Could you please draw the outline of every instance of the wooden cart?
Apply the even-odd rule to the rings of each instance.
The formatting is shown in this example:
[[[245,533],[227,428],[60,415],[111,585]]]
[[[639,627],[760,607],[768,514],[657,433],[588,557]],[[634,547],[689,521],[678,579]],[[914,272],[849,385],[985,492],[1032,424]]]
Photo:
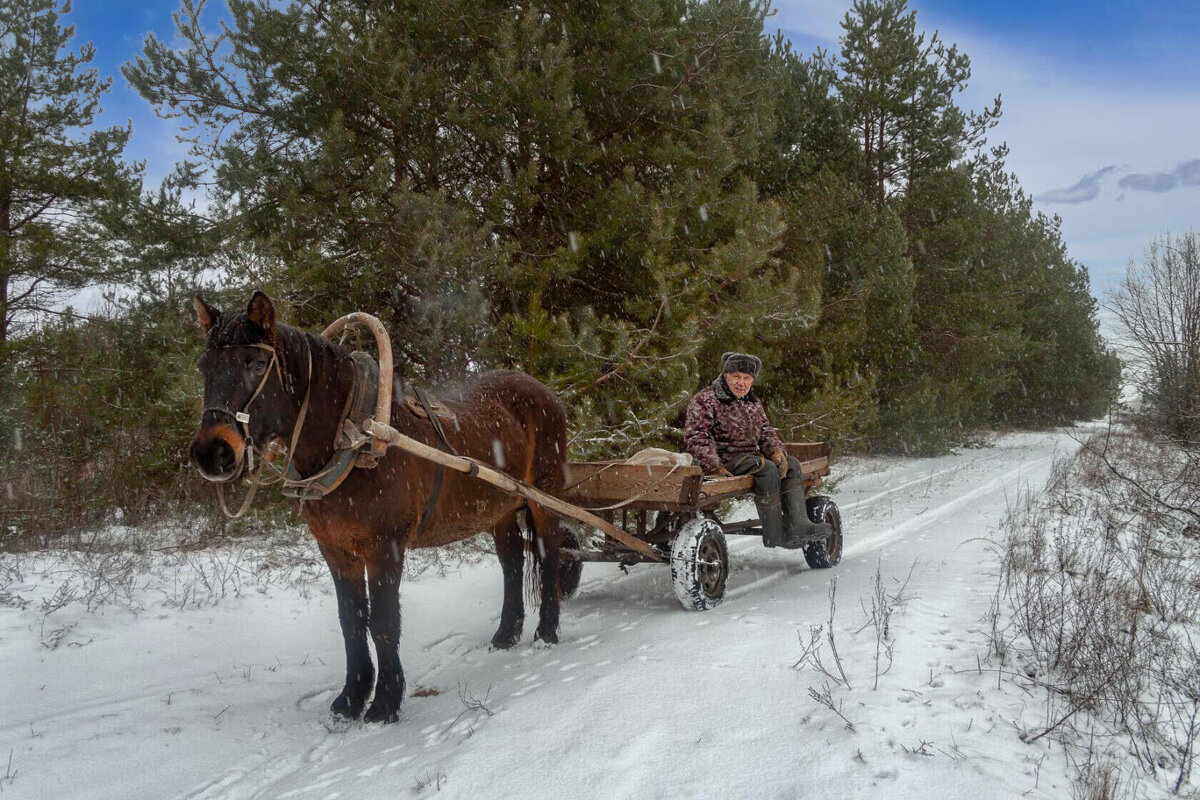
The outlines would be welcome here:
[[[724,501],[751,496],[752,476],[716,478],[704,476],[700,467],[629,464],[621,462],[571,462],[568,484],[558,497],[572,505],[586,509],[654,548],[659,560],[605,533],[596,548],[582,548],[574,534],[569,534],[565,549],[564,591],[574,590],[583,562],[617,562],[626,566],[663,560],[670,561],[674,592],[685,608],[702,611],[717,606],[724,598],[729,568],[725,535],[762,535],[759,519],[725,523],[717,516]],[[810,568],[831,568],[839,563],[842,550],[842,522],[833,499],[812,493],[829,473],[829,446],[821,443],[787,444],[788,453],[801,461],[809,516],[815,522],[828,522],[834,530],[829,538],[809,542],[802,551]]]

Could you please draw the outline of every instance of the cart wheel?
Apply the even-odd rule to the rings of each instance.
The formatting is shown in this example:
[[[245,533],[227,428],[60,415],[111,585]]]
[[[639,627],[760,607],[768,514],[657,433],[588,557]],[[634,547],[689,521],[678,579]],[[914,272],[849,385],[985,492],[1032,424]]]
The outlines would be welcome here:
[[[715,607],[721,603],[725,595],[728,573],[728,553],[724,535],[720,525],[710,519],[696,518],[684,525],[673,540],[671,552],[671,568],[674,593],[685,609],[699,611],[707,610]]]
[[[810,520],[816,523],[829,523],[834,531],[827,539],[811,542],[804,547],[803,553],[810,568],[817,569],[831,568],[839,564],[842,556],[843,544],[843,530],[839,511],[835,502],[827,496],[817,496],[806,499],[806,509]]]
[[[559,575],[558,582],[560,599],[567,600],[573,597],[579,587],[583,565],[582,561],[574,556],[562,553],[559,560]],[[561,529],[560,547],[564,548],[579,549],[580,544],[577,533],[564,525]]]

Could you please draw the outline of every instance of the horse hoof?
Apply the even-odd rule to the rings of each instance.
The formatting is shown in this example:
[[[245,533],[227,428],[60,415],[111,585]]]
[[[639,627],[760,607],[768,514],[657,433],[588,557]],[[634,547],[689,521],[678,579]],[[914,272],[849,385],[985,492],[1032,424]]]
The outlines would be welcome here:
[[[549,645],[554,645],[559,643],[559,639],[557,630],[553,630],[545,631],[539,628],[535,635],[535,641],[542,641]]]
[[[491,644],[494,649],[507,650],[519,644],[521,638],[520,634],[516,634],[508,636],[503,636],[498,633],[492,639]]]
[[[399,718],[399,709],[390,703],[373,703],[364,716],[364,723],[376,723],[389,724],[398,722]]]
[[[330,711],[336,716],[351,720],[356,719],[362,714],[365,706],[365,698],[357,698],[344,689],[340,695],[333,701],[330,707]]]

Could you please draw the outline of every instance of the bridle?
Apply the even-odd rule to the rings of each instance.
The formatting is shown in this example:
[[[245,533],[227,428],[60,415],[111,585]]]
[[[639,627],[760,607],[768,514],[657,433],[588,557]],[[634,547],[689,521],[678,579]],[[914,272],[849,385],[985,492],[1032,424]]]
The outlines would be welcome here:
[[[235,472],[234,477],[217,483],[217,493],[223,513],[232,520],[244,514],[257,491],[259,485],[263,483],[261,476],[265,461],[255,469],[254,456],[255,443],[250,431],[251,416],[248,410],[265,388],[273,370],[279,379],[281,389],[292,395],[284,379],[276,346],[264,343],[250,343],[213,349],[228,349],[234,347],[252,347],[268,351],[272,358],[255,390],[239,410],[234,411],[222,406],[206,406],[203,411],[210,411],[232,417],[244,440],[243,457],[246,470],[251,476],[251,487],[236,512],[231,512],[226,504],[224,487],[242,473],[240,469]],[[306,389],[287,450],[288,458],[284,471],[279,477],[267,483],[277,482],[288,472],[294,456],[297,443],[305,422],[310,398],[312,378],[312,348],[306,344],[307,366]]]

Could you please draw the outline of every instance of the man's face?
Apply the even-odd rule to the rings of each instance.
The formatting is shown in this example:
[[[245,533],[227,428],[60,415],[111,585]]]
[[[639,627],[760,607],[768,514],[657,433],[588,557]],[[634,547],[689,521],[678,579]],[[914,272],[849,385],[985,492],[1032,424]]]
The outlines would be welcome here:
[[[727,385],[734,396],[738,398],[743,398],[748,394],[752,387],[754,380],[753,376],[742,372],[727,372],[724,376]]]

